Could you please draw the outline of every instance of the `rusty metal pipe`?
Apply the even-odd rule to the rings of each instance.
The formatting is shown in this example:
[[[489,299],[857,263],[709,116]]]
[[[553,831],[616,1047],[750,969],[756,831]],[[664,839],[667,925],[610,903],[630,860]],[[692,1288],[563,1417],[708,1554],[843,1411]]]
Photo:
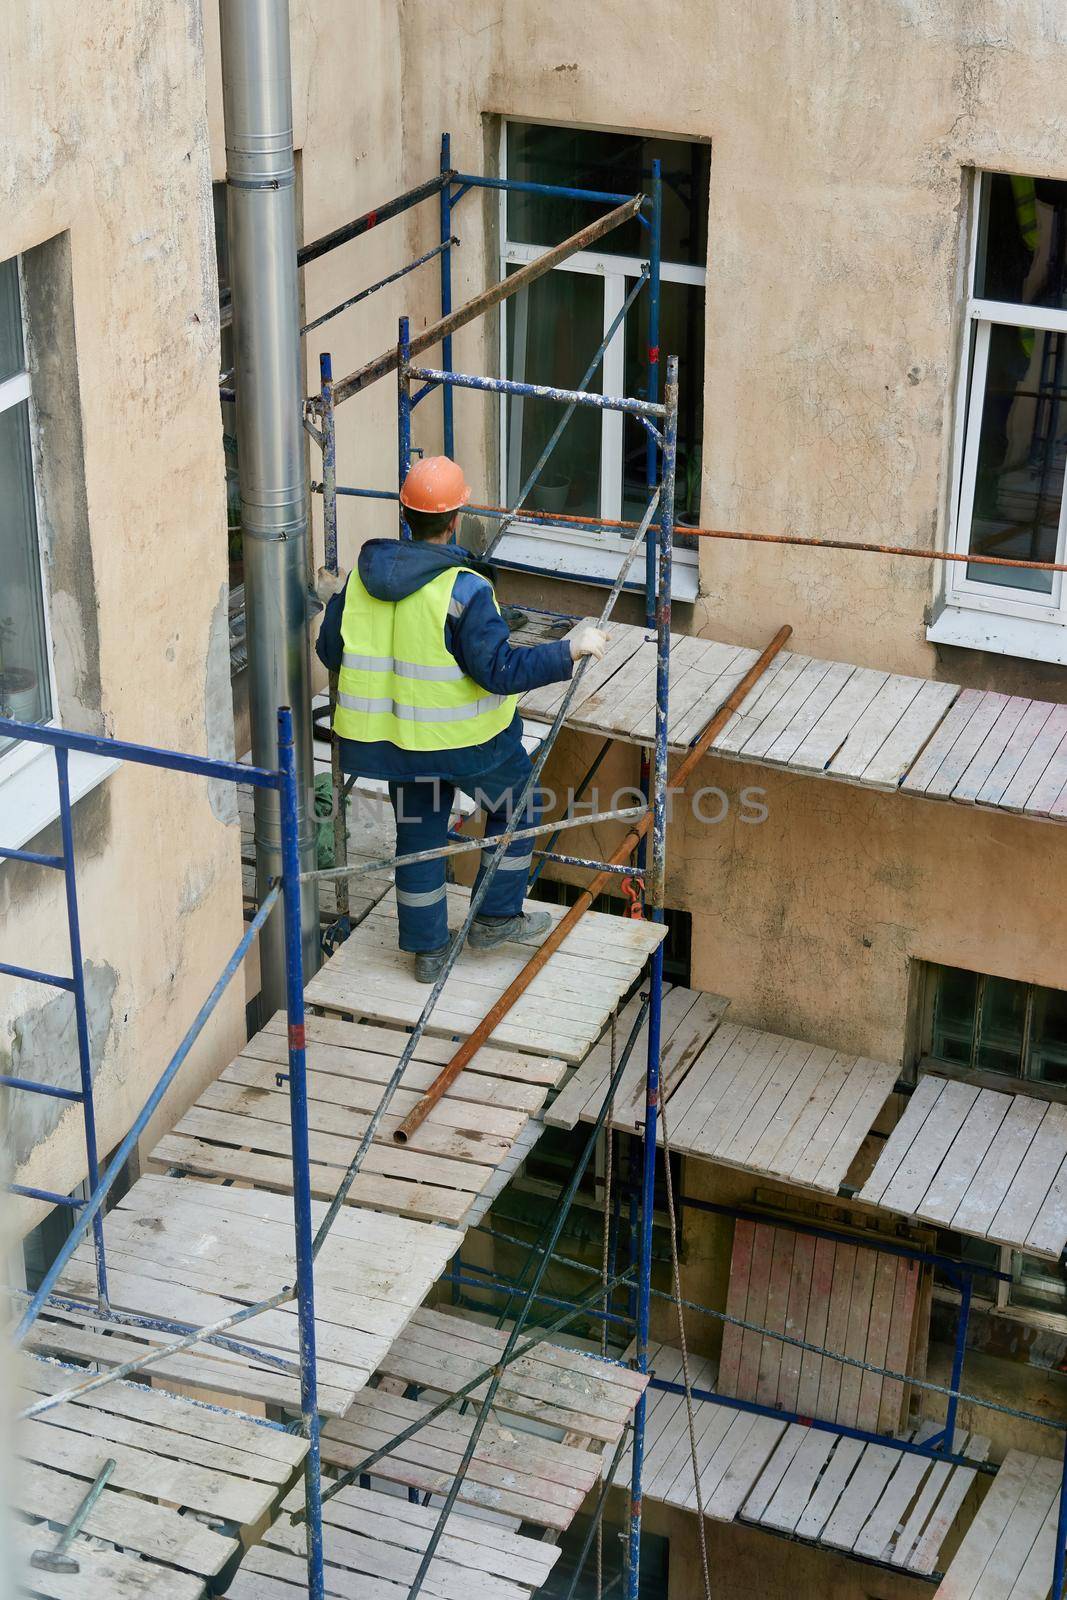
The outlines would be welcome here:
[[[498,1025],[590,907],[598,894],[611,879],[611,873],[602,870],[591,880],[572,907],[563,916],[471,1034],[463,1042],[410,1113],[393,1133],[394,1141],[404,1145],[463,1070],[487,1042]],[[713,716],[672,777],[672,785],[684,786],[715,738],[791,636],[791,626],[783,626]],[[652,818],[648,812],[633,826],[607,863],[614,867],[627,859],[650,828]]]
[[[572,255],[584,249],[635,215],[644,201],[644,195],[638,195],[590,224],[509,276],[486,289],[449,314],[439,319],[410,340],[409,357],[416,357],[548,272]],[[394,347],[335,384],[333,401],[338,404],[396,369],[398,364],[398,347]]]

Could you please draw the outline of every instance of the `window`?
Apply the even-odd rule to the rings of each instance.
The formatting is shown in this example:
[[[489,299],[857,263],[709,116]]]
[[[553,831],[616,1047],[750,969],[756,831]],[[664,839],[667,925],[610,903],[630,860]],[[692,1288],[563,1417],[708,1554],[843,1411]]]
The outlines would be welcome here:
[[[926,969],[924,1004],[925,1063],[939,1070],[954,1069],[1041,1085],[1042,1090],[1067,1091],[1067,992],[948,966],[932,965]]]
[[[512,179],[634,194],[647,185],[655,158],[663,165],[663,205],[660,338],[662,387],[666,353],[680,357],[680,398],[676,522],[696,526],[699,520],[703,398],[704,308],[710,149],[702,144],[512,122],[504,125],[502,170]],[[502,305],[503,374],[512,380],[576,388],[648,260],[648,231],[635,220],[601,239],[593,251],[579,253]],[[636,418],[580,406],[571,418],[527,504],[535,510],[611,520],[639,518],[646,507],[646,432]],[[611,579],[628,544],[620,531],[560,528],[524,535],[520,521],[495,552],[504,564],[546,568],[568,577]],[[502,276],[511,273],[590,221],[597,211],[588,203],[559,197],[501,191]],[[558,404],[515,396],[502,398],[501,476],[504,500],[512,505],[561,416]],[[647,392],[648,294],[641,292],[587,387],[593,391],[642,396]],[[676,542],[675,598],[695,598],[697,556]]]
[[[0,524],[0,715],[35,725],[51,721],[55,702],[47,627],[31,439],[31,385],[25,346],[20,259],[12,258],[0,263],[0,500],[5,512]],[[0,742],[0,758],[7,752],[11,760],[32,747],[17,748],[13,740]]]
[[[1006,1275],[999,1279],[988,1273],[977,1273],[972,1280],[972,1304],[976,1307],[995,1308],[1023,1314],[1036,1312],[1067,1318],[1067,1279],[1063,1262],[1058,1263],[952,1231],[937,1229],[936,1248],[940,1253]],[[959,1292],[950,1273],[939,1267],[935,1269],[935,1282],[944,1296],[955,1298]]]
[[[1003,1269],[1011,1272],[1011,1282],[1003,1286],[1007,1306],[1023,1310],[1038,1311],[1067,1317],[1067,1277],[1063,1263],[1031,1256],[1012,1250],[1004,1252]]]
[[[1064,467],[1067,445],[1067,182],[985,172],[976,179],[966,336],[957,414],[957,471],[952,539],[958,553],[1052,562],[1065,560]],[[929,637],[1043,659],[1067,661],[1067,599],[1060,574],[954,562],[945,582],[950,615],[934,624]]]

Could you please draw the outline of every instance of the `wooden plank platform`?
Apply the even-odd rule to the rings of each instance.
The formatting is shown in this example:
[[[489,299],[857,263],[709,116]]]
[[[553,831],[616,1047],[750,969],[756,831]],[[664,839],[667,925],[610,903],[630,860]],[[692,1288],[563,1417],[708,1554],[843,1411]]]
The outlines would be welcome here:
[[[960,1467],[705,1400],[694,1400],[697,1466],[705,1515],[717,1521],[740,1520],[927,1576],[936,1571],[942,1546],[965,1515],[976,1478],[976,1468]],[[643,1492],[647,1498],[689,1511],[697,1508],[685,1396],[652,1386],[647,1401]],[[655,1379],[683,1384],[681,1352],[669,1346],[652,1344],[648,1355]],[[691,1387],[711,1392],[720,1389],[715,1366],[705,1358],[689,1356]],[[957,1432],[956,1451],[976,1461],[986,1460],[989,1440]],[[926,1422],[905,1437],[926,1440],[937,1430]],[[632,1459],[627,1451],[616,1476],[618,1482],[627,1482]]]
[[[489,1418],[459,1492],[459,1502],[561,1532],[569,1526],[602,1471],[599,1453]],[[450,1488],[476,1420],[476,1412],[455,1407],[440,1416],[372,1466],[371,1478],[428,1494],[445,1494]],[[329,1421],[322,1434],[322,1458],[325,1466],[350,1469],[431,1410],[431,1401],[405,1398],[394,1391],[396,1385],[388,1382],[361,1392],[343,1419]]]
[[[661,1096],[668,1100],[719,1024],[730,1002],[724,997],[664,983],[661,1029]],[[593,1121],[599,1113],[611,1076],[611,1028],[609,1023],[590,1052],[543,1114],[546,1124],[569,1130],[580,1120]],[[613,1115],[616,1127],[632,1132],[643,1123],[648,1026],[646,1019],[614,1098]],[[616,1047],[620,1056],[642,1003],[637,995],[619,1013],[616,1029]]]
[[[119,1595],[124,1600],[200,1600],[206,1592],[202,1578],[133,1552],[105,1546],[85,1533],[77,1535],[69,1552],[79,1565],[78,1574],[55,1574],[29,1568],[30,1557],[37,1549],[53,1547],[63,1525],[11,1519],[10,1541],[15,1554],[17,1574],[22,1580],[17,1593],[21,1596],[32,1595],[41,1600],[115,1600]]]
[[[836,1195],[895,1082],[898,1070],[889,1064],[835,1052],[826,1047],[720,1021],[728,1003],[720,997],[678,988],[665,994],[661,1098],[666,1106],[669,1138],[672,1150]],[[570,1128],[580,1119],[592,1121],[598,1113],[610,1076],[610,1036],[607,1032],[543,1115],[549,1125]],[[635,1132],[643,1123],[644,1051],[638,1045],[621,1082],[614,1109],[615,1126]],[[622,1013],[617,1034],[622,1047],[638,1005],[633,1001]]]
[[[493,1407],[498,1418],[522,1418],[565,1434],[614,1446],[647,1384],[647,1378],[629,1369],[565,1346],[543,1341],[507,1368]],[[435,1397],[452,1392],[494,1364],[505,1347],[508,1334],[476,1319],[443,1309],[424,1308],[416,1313],[382,1359],[381,1376],[416,1385]],[[473,1391],[472,1400],[481,1399],[486,1385]]]
[[[920,1270],[917,1262],[868,1247],[804,1234],[787,1227],[736,1220],[726,1310],[732,1316],[844,1355],[898,1372],[911,1371],[910,1356],[918,1336]],[[866,1431],[895,1432],[906,1419],[907,1399],[904,1384],[792,1346],[728,1322],[724,1327],[717,1388],[725,1394]]]
[[[513,1153],[515,1141],[565,1070],[563,1061],[490,1048],[481,1051],[404,1147],[393,1142],[393,1132],[453,1051],[446,1041],[422,1039],[350,1191],[347,1202],[434,1222],[461,1223]],[[154,1164],[291,1194],[290,1095],[276,1077],[288,1067],[285,1015],[278,1013],[152,1150]],[[399,1058],[407,1037],[399,1032],[328,1017],[308,1017],[306,1024],[312,1194],[327,1201],[333,1196]]]
[[[985,1089],[924,1073],[860,1194],[862,1201],[1056,1261],[1067,1243],[1067,1106]]]
[[[667,930],[661,924],[589,912],[568,936],[492,1035],[492,1045],[579,1062],[598,1038],[611,1013],[630,988]],[[414,1026],[430,991],[414,979],[412,958],[397,949],[395,894],[388,894],[306,986],[306,1001],[319,1009],[397,1027]],[[491,951],[463,950],[428,1024],[428,1032],[439,1037],[466,1037],[527,962],[538,941],[509,943]],[[454,886],[448,890],[451,927],[459,925],[470,899],[467,891]],[[555,921],[565,914],[564,908],[527,900],[526,909],[548,911]]]
[[[166,1176],[145,1175],[105,1219],[111,1297],[114,1308],[204,1326],[295,1281],[292,1202],[283,1194]],[[463,1236],[457,1230],[360,1208],[344,1207],[316,1263],[316,1322],[321,1410],[327,1415],[343,1415],[445,1268]],[[192,1382],[219,1393],[299,1408],[299,1377],[214,1346],[200,1345],[152,1368],[156,1381]],[[171,1342],[175,1334],[152,1336],[137,1328],[108,1325],[90,1313],[54,1315],[31,1330],[27,1342],[38,1351],[115,1365],[129,1358],[130,1346]],[[293,1301],[245,1323],[233,1336],[295,1364],[298,1359],[298,1327]],[[77,1250],[58,1290],[90,1301],[96,1294],[91,1248]],[[325,1204],[312,1202],[313,1226],[324,1216]]]
[[[792,1424],[785,1431],[740,1511],[743,1521],[927,1577],[937,1570],[942,1547],[967,1514],[968,1497],[973,1495],[977,1469]],[[978,1462],[986,1460],[990,1440],[958,1430],[954,1441],[956,1453]],[[918,1443],[927,1442],[938,1430],[935,1423],[926,1422],[898,1436]]]
[[[884,790],[894,790],[1058,822],[1067,821],[1067,707],[808,657],[783,650],[710,746],[716,755]],[[643,628],[614,623],[606,659],[585,680],[566,720],[574,729],[648,745],[655,730],[655,644]],[[692,744],[757,657],[758,651],[685,635],[672,639],[669,745],[680,753]],[[552,689],[535,691],[521,702],[524,716],[551,720],[562,696]]]
[[[17,1424],[18,1472],[14,1474],[19,1511],[34,1518],[64,1516],[58,1505],[74,1507],[109,1457],[116,1465],[86,1532],[122,1545],[126,1553],[94,1551],[87,1537],[78,1539],[75,1555],[83,1571],[60,1579],[32,1571],[32,1591],[50,1596],[110,1600],[115,1595],[196,1597],[202,1592],[200,1578],[215,1576],[237,1553],[239,1536],[250,1537],[255,1526],[272,1512],[306,1454],[307,1442],[269,1424],[132,1383],[119,1382]],[[86,1376],[86,1371],[23,1355],[17,1365],[20,1406],[68,1389]],[[25,1550],[53,1544],[55,1535],[42,1523],[25,1532]]]
[[[404,1498],[350,1485],[326,1503],[323,1514],[327,1593],[339,1600],[405,1600],[438,1518],[437,1508],[411,1504]],[[430,1600],[526,1600],[544,1584],[560,1553],[557,1546],[518,1534],[501,1524],[454,1510],[421,1590]],[[249,1550],[225,1593],[233,1600],[300,1600],[307,1592],[304,1524],[291,1522],[290,1511],[301,1508],[302,1496],[297,1490],[258,1544]]]
[[[109,1457],[116,1465],[74,1548],[82,1570],[61,1580],[34,1570],[28,1581],[33,1592],[62,1599],[109,1600],[115,1595],[199,1597],[204,1579],[214,1579],[238,1554],[239,1540],[272,1511],[303,1457],[307,1444],[264,1423],[129,1383],[120,1383],[17,1424],[18,1470],[11,1475],[16,1509],[34,1524],[19,1539],[26,1552],[54,1544],[56,1536],[46,1523],[64,1526]],[[68,1388],[86,1373],[25,1356],[16,1364],[21,1404]],[[89,1539],[108,1540],[122,1551],[94,1552]]]
[[[1048,1600],[1052,1584],[1056,1530],[1063,1462],[1011,1449],[1006,1456],[978,1512],[964,1536],[935,1595],[935,1600]]]

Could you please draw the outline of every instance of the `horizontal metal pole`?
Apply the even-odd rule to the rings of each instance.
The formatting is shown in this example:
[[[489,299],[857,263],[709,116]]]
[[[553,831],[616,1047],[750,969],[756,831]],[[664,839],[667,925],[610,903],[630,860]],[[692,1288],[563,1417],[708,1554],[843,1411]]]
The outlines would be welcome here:
[[[665,407],[661,404],[628,397],[607,396],[589,392],[446,371],[441,369],[424,368],[412,365],[408,369],[409,377],[433,383],[546,400],[564,404],[584,405],[601,410],[624,412],[644,418],[665,415]]]
[[[594,859],[583,858],[552,851],[534,850],[534,856],[542,860],[592,871],[605,872],[619,876],[628,876],[640,880],[644,877],[644,868],[628,864],[615,864]]]
[[[0,974],[20,978],[70,991],[74,990],[74,980],[65,976],[53,974],[46,971],[22,967],[11,963],[0,962]],[[31,1086],[24,1083],[22,1086]]]
[[[0,847],[0,859],[10,859],[32,864],[63,870],[65,865],[62,856],[52,855],[12,848]]]
[[[76,1210],[85,1203],[82,1198],[42,1189],[16,1184],[6,1185],[6,1192],[19,1196],[46,1202],[53,1205],[63,1205]]]
[[[499,177],[489,177],[463,173],[453,173],[452,181],[468,189],[473,188],[504,190],[511,192],[538,194],[598,203],[619,203],[634,199],[643,202],[645,196],[633,196],[620,193],[525,181]]]
[[[413,207],[438,193],[446,184],[455,180],[458,174],[452,169],[434,175],[430,179],[356,218],[328,234],[298,249],[297,264],[302,267]]]
[[[356,863],[340,868],[319,869],[301,874],[301,880],[327,881],[354,877],[365,873],[383,870],[391,866],[405,866],[440,858],[492,849],[497,841],[493,838],[485,839],[477,838],[465,840],[402,856],[388,856],[373,861]],[[573,828],[589,826],[611,821],[626,821],[645,816],[648,806],[641,805],[550,822],[515,831],[511,836],[512,841],[531,839],[547,833]],[[601,863],[591,863],[599,868]]]
[[[385,287],[399,280],[446,250],[459,245],[459,237],[453,236],[437,245],[372,285],[360,291],[302,327],[300,331],[305,335],[346,310],[365,300]]]
[[[51,1264],[15,1331],[14,1343],[21,1342],[96,1215],[101,1211],[105,1198],[122,1170],[127,1159],[207,1022],[220,998],[279,898],[281,888],[276,884],[268,892],[208,996],[126,1134],[119,1144],[97,1186],[82,1208],[76,1224]]]
[[[282,775],[274,770],[189,755],[167,749],[104,737],[97,737],[52,727],[43,727],[0,718],[0,739],[14,739],[82,753],[201,776],[249,784],[258,787],[279,789]]]
[[[72,1090],[19,1077],[7,1075],[0,1075],[0,1087],[22,1090],[71,1101],[81,1101],[83,1097],[81,1090]]]
[[[408,349],[410,357],[419,355],[541,277],[565,260],[615,228],[635,214],[643,197],[637,197],[598,219],[512,274],[487,288],[457,309],[433,323],[410,341]],[[395,346],[334,385],[335,406],[389,373],[398,370],[400,349]]]

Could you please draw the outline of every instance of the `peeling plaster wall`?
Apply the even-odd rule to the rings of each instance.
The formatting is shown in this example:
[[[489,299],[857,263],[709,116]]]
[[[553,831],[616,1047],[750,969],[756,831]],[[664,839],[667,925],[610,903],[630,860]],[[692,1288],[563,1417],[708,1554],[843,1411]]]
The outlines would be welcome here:
[[[182,0],[129,0],[119,8],[96,0],[72,8],[55,0],[28,0],[4,11],[0,82],[5,159],[0,168],[0,258],[25,252],[42,528],[60,707],[66,725],[201,753],[232,748],[232,719],[218,681],[218,600],[226,580],[226,527],[217,385],[219,331],[211,214],[207,100],[200,5]],[[96,1024],[95,1063],[100,1152],[118,1142],[241,934],[239,830],[221,823],[203,781],[130,767],[115,774],[76,806],[75,828],[84,951]],[[70,965],[61,883],[38,868],[0,866],[0,959],[65,973]],[[74,1085],[78,1068],[62,1000],[38,987],[4,978],[0,996],[0,1050],[27,1073]],[[79,1112],[24,1104],[9,1111],[6,1133],[21,1158],[20,1181],[67,1191],[85,1176]],[[147,1141],[190,1099],[242,1037],[242,996],[235,986],[209,1025]],[[22,1229],[39,1219],[40,1208],[25,1203],[15,1221]],[[57,826],[35,841],[40,850],[59,850]]]

